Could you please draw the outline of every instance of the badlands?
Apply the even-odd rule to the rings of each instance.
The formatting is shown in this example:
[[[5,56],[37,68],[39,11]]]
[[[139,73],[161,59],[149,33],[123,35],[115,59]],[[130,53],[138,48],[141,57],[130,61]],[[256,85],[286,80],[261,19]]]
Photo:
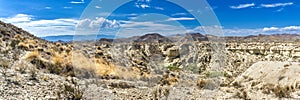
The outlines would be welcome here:
[[[292,34],[258,35],[239,37],[219,37],[194,33],[171,36],[163,36],[157,33],[153,33],[130,38],[114,39],[103,39],[91,41],[52,42],[41,39],[11,24],[0,22],[0,99],[44,99],[48,100],[65,99],[73,99],[78,100],[83,99],[100,100],[104,99],[129,100],[141,99],[160,100],[185,100],[220,99],[300,99],[300,35]]]

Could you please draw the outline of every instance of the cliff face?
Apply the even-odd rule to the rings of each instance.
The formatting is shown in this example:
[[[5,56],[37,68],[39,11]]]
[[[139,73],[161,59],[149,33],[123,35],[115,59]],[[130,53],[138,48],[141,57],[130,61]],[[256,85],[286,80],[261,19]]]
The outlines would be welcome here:
[[[64,43],[58,42],[49,42],[38,38],[25,31],[10,24],[0,22],[0,55],[1,59],[0,64],[0,98],[7,99],[74,99],[78,98],[93,99],[142,99],[146,98],[159,99],[197,99],[201,98],[222,99],[259,99],[266,98],[270,99],[283,98],[299,98],[299,94],[300,86],[295,73],[299,71],[300,53],[299,35],[287,35],[289,34],[278,35],[239,37],[224,37],[229,41],[218,44],[211,41],[205,35],[197,34],[192,34],[180,36],[172,36],[168,37],[157,34],[149,34],[126,39],[104,39],[97,41],[91,41]],[[278,81],[270,81],[274,78],[279,79]],[[191,41],[180,41],[186,39]],[[273,70],[274,65],[277,69]]]

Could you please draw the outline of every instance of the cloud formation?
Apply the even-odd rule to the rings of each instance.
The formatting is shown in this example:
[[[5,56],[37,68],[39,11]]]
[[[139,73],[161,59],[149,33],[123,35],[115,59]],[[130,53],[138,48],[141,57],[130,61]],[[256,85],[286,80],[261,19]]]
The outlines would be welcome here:
[[[250,35],[267,34],[285,34],[283,33],[292,34],[300,34],[300,26],[287,26],[285,27],[272,27],[256,28],[251,29],[243,28],[232,28],[234,29],[223,28],[222,30],[224,34],[224,36],[246,36]],[[190,32],[194,32],[207,33],[204,30],[204,28],[206,28],[210,30],[214,30],[210,28],[216,28],[214,27],[207,27],[199,26],[192,30],[190,30]]]
[[[45,7],[45,9],[53,9],[50,7]]]
[[[80,20],[68,18],[62,18],[50,20],[34,20],[34,16],[25,14],[18,14],[14,16],[6,18],[0,18],[0,20],[5,22],[7,23],[11,23],[39,37],[49,36],[62,35],[74,35],[75,29],[77,25],[78,28],[85,29],[86,33],[94,31],[95,30],[102,24],[101,28],[114,28],[119,26],[117,22],[115,21],[108,20],[103,18],[87,19]],[[97,34],[95,33],[89,33],[92,34]],[[81,33],[84,34],[86,34],[85,33]]]
[[[89,32],[86,34],[98,34],[94,32],[98,32],[98,29],[101,28],[110,29],[119,28],[120,26],[120,24],[115,20],[109,20],[102,17],[98,18],[92,19],[88,19],[88,18],[80,20],[76,26],[79,31],[84,31]]]
[[[166,20],[169,21],[176,21],[189,20],[195,20],[195,18],[183,17],[179,17],[181,18],[170,18]]]
[[[86,2],[83,0],[79,1],[72,1],[69,3],[76,4],[82,4]]]
[[[178,34],[188,32],[184,28],[178,24],[172,24],[172,25],[160,23],[150,22],[127,21],[123,21],[109,20],[101,17],[99,18],[90,19],[88,18],[80,20],[68,18],[62,18],[50,20],[35,20],[35,16],[24,14],[18,14],[11,17],[4,18],[0,18],[0,20],[7,23],[11,23],[39,37],[49,36],[62,35],[74,35],[75,29],[77,26],[79,30],[81,29],[85,32],[80,35],[87,34],[98,34],[98,28],[105,29],[115,29],[122,28],[121,33],[127,37],[137,35],[141,35],[145,33],[154,32],[158,32],[167,35]],[[300,34],[300,26],[287,26],[283,27],[267,27],[251,29],[241,28],[229,29],[223,28],[224,35],[234,36],[241,35],[246,36],[246,35],[269,34],[281,34],[285,33],[292,34]],[[205,33],[202,27],[197,27],[189,32],[196,32]],[[194,18],[169,18],[169,20],[191,20]],[[216,27],[211,27],[214,28]]]
[[[263,29],[264,32],[276,31],[279,32],[288,32],[286,31],[293,32],[299,32],[300,35],[300,26],[288,26],[286,27],[280,27],[282,28],[276,27],[272,27],[268,28],[268,27]]]
[[[261,4],[261,7],[268,8],[281,7],[289,6],[295,4],[292,2],[289,2],[285,3],[281,3],[267,4]]]
[[[230,8],[235,9],[239,9],[251,7],[255,6],[255,4],[253,3],[249,3],[251,4],[241,4],[237,6],[230,6]]]

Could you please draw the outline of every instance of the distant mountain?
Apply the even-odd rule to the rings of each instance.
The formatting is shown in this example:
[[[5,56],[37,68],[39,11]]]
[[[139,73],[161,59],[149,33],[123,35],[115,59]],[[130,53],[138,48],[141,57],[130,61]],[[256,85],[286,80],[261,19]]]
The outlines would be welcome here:
[[[171,40],[166,37],[163,36],[157,33],[150,33],[152,34],[147,34],[139,37],[135,40],[133,41],[136,42],[153,42],[160,43],[169,42],[173,42]]]
[[[199,33],[187,33],[186,36],[190,36],[193,40],[194,41],[208,41],[208,37],[205,36]]]
[[[98,40],[104,38],[108,39],[112,39],[116,36],[110,35],[99,35],[95,38],[95,36],[93,35],[61,35],[57,36],[51,36],[41,37],[41,38],[46,40],[55,42],[58,41],[63,41],[68,42],[73,41],[75,36],[76,36],[76,40],[75,38],[76,41],[80,40],[78,41],[88,40],[92,40],[94,39]]]
[[[283,33],[285,34],[276,34],[266,35],[262,34],[256,35],[245,36],[241,37],[235,36],[231,36],[225,37],[226,41],[227,41],[231,42],[229,41],[236,42],[234,41],[245,42],[300,42],[300,34],[289,34]]]
[[[92,40],[94,39],[98,40],[98,42],[147,42],[164,43],[168,42],[193,41],[209,41],[210,39],[214,39],[215,36],[211,35],[204,35],[200,33],[193,33],[179,34],[171,36],[164,36],[158,33],[151,33],[140,36],[135,36],[127,38],[121,38],[113,39],[116,37],[112,35],[98,35],[95,39],[94,35],[66,35],[54,36],[40,37],[43,39],[48,41],[57,42],[68,42],[73,41],[75,36],[76,36],[76,41]],[[236,41],[245,42],[295,42],[300,41],[300,34],[275,34],[269,35],[259,34],[259,35],[239,36],[228,36],[222,37],[228,42],[232,42]]]

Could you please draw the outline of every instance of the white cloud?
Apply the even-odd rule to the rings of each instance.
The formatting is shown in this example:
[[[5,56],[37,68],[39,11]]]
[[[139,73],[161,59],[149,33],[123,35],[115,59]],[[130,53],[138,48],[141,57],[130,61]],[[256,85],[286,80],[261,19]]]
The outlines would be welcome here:
[[[145,4],[138,5],[142,8],[145,9],[146,8],[150,8],[150,6],[146,4]]]
[[[154,7],[155,9],[160,10],[164,10],[164,8],[160,7]]]
[[[86,30],[88,32],[92,31],[98,27],[100,27],[100,24],[103,23],[101,27],[104,28],[113,28],[118,27],[118,23],[115,21],[111,21],[103,18],[89,19],[85,19],[81,20],[66,18],[62,18],[50,20],[35,20],[34,21],[33,16],[25,14],[17,14],[16,16],[5,18],[0,18],[0,20],[1,20],[7,23],[11,23],[17,26],[18,27],[22,28],[27,31],[39,37],[49,36],[62,35],[74,35],[75,29],[77,25],[79,27],[77,28],[82,28]]]
[[[239,9],[251,7],[255,6],[255,4],[253,3],[249,4],[241,4],[237,6],[230,6],[230,8],[235,9]]]
[[[269,31],[276,31],[280,29],[276,27],[268,27],[270,28],[267,27],[263,28],[263,30],[264,32]]]
[[[86,2],[83,0],[79,1],[72,1],[69,3],[76,4],[82,4]]]
[[[290,26],[282,28],[283,30],[290,31],[300,31],[300,26]]]
[[[174,21],[187,20],[195,20],[195,18],[181,17],[179,18],[170,18],[166,20],[169,21]]]
[[[98,9],[102,8],[103,7],[97,6],[94,7]]]
[[[50,7],[45,7],[45,9],[53,9]]]
[[[72,7],[70,7],[65,6],[65,7],[62,8],[66,9],[72,9]]]
[[[272,27],[256,28],[251,29],[243,28],[231,28],[233,29],[223,28],[222,30],[224,34],[224,36],[246,36],[250,35],[267,34],[282,34],[286,33],[291,34],[300,34],[300,26],[287,26],[285,27]],[[192,30],[189,31],[191,32],[199,32],[205,34],[204,28],[208,28],[206,27],[200,26]],[[211,27],[209,28],[213,28],[215,27]],[[214,29],[210,29],[208,30],[212,30]]]
[[[300,34],[300,26],[287,26],[285,27],[266,27],[262,28],[250,29],[223,29],[225,34],[230,35],[235,35],[239,34],[244,35],[250,35],[265,34],[282,34],[286,33],[291,34]]]
[[[284,8],[279,8],[281,9],[276,10],[276,12],[280,12],[284,10]]]
[[[293,2],[290,2],[286,3],[281,3],[267,4],[261,4],[261,7],[268,8],[281,7],[289,6],[295,4]]]
[[[78,28],[83,30],[92,31],[99,31],[97,30],[100,26],[100,28],[118,28],[120,26],[118,22],[115,20],[109,20],[102,17],[98,18],[92,19],[83,19],[78,22],[77,27]]]
[[[288,26],[284,27],[280,27],[282,28],[277,27],[273,27],[267,28],[269,27],[263,28],[264,33],[265,32],[269,32],[271,31],[275,32],[273,31],[280,32],[299,32],[300,34],[300,26]]]
[[[4,18],[0,18],[2,20],[6,22],[13,23],[17,23],[28,22],[32,20],[34,18],[30,15],[22,14],[18,14],[13,17]]]
[[[2,20],[7,23],[11,23],[35,35],[40,37],[54,35],[69,35],[74,33],[75,23],[76,25],[77,20],[73,19],[63,19],[45,20],[33,20],[33,16],[24,14],[17,14],[16,16],[7,18],[0,18],[0,20]]]

